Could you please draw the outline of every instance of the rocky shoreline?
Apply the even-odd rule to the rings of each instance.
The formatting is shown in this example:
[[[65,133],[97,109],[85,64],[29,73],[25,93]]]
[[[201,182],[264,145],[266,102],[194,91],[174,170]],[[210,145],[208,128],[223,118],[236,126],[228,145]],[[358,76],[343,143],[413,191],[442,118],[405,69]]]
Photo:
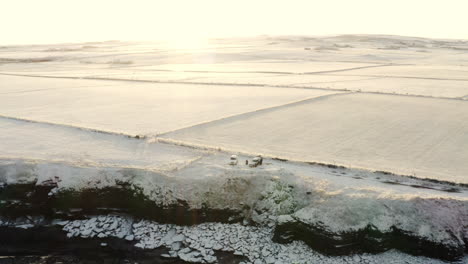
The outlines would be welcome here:
[[[0,228],[0,254],[3,258],[0,263],[59,263],[63,261],[67,263],[213,263],[227,264],[266,263],[272,264],[289,263],[383,263],[391,257],[394,263],[446,263],[433,259],[412,256],[392,251],[380,254],[355,254],[344,256],[328,256],[312,250],[304,243],[296,241],[286,244],[278,244],[272,241],[273,233],[272,229],[235,224],[208,223],[192,226],[183,226],[164,224],[146,220],[139,220],[123,215],[100,215],[81,220],[58,220],[48,221],[36,218],[35,224],[28,225],[18,222]],[[455,263],[464,263],[468,258]]]
[[[54,183],[46,184],[27,184],[5,185],[0,189],[0,213],[2,217],[0,237],[4,240],[1,254],[6,256],[15,255],[48,255],[47,250],[34,252],[35,246],[23,246],[30,241],[46,241],[46,245],[52,245],[58,241],[62,244],[71,243],[70,250],[81,247],[72,244],[77,240],[94,241],[95,251],[108,250],[108,239],[117,239],[121,245],[125,245],[123,252],[131,257],[135,250],[149,250],[165,261],[176,259],[193,263],[232,263],[218,261],[217,252],[223,252],[229,255],[226,259],[237,259],[239,264],[243,258],[245,263],[307,263],[311,260],[334,263],[361,255],[369,259],[370,264],[374,258],[374,254],[396,249],[414,255],[452,261],[466,259],[466,249],[462,246],[457,248],[450,244],[435,243],[398,230],[388,233],[383,233],[376,229],[369,228],[352,233],[332,233],[319,226],[311,226],[289,216],[272,217],[269,221],[259,223],[247,218],[239,211],[228,210],[192,209],[183,202],[167,207],[160,207],[137,191],[133,190],[126,184],[102,189],[88,189],[80,191],[57,191]],[[63,254],[59,251],[53,254],[68,255],[67,250]],[[18,243],[11,243],[10,238],[15,239]]]
[[[115,237],[97,238],[68,237],[66,232],[63,232],[62,227],[58,225],[52,225],[48,226],[36,227],[27,229],[21,228],[4,227],[0,228],[0,264],[15,263],[34,264],[67,263],[75,264],[82,263],[120,263],[161,264],[178,264],[189,263],[178,258],[170,258],[164,257],[170,252],[168,248],[162,247],[154,249],[143,249],[133,246],[134,242]],[[214,252],[220,263],[232,264],[241,262],[242,258],[225,252]]]

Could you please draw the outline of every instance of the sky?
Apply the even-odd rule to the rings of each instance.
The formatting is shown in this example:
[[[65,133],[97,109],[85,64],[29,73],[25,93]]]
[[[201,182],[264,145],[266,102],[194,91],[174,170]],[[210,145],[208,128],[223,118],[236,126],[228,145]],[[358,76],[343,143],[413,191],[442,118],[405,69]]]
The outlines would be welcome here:
[[[217,37],[228,37],[266,35],[325,35],[348,34],[385,34],[439,38],[468,39],[468,31],[467,0],[343,0],[290,0],[286,1],[272,0],[235,0],[231,1],[217,0],[170,0],[166,1],[150,0],[134,0],[130,1],[110,0],[2,0],[0,19],[0,45],[17,44],[31,44],[120,40],[195,40]]]

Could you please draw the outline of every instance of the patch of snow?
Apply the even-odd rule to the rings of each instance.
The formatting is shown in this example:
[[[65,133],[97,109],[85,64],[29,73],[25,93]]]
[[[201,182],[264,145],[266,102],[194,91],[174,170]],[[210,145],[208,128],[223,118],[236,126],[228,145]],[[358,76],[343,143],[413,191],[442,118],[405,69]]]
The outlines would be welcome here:
[[[126,225],[133,234],[136,242],[134,246],[145,249],[152,249],[162,247],[170,249],[169,253],[161,256],[167,258],[172,258],[176,257],[182,260],[195,263],[216,263],[217,259],[214,250],[229,252],[248,258],[243,263],[326,263],[334,264],[347,263],[386,263],[390,260],[394,263],[446,263],[438,260],[421,257],[412,256],[392,250],[387,252],[373,255],[367,254],[331,257],[322,255],[312,250],[303,243],[298,241],[287,244],[277,244],[272,241],[272,229],[261,227],[245,226],[238,224],[207,223],[195,226],[180,226],[165,224],[144,220],[135,222],[131,218],[116,216],[102,216],[84,220],[75,220],[81,222],[78,228],[71,222],[63,228],[71,236],[89,237],[88,233],[94,232],[94,226],[90,227],[89,222],[93,221],[99,225],[103,221],[115,221],[119,223],[133,223],[133,225]],[[103,230],[107,237],[116,236],[113,228]],[[82,226],[92,228],[91,232]],[[466,256],[463,261],[468,260]]]

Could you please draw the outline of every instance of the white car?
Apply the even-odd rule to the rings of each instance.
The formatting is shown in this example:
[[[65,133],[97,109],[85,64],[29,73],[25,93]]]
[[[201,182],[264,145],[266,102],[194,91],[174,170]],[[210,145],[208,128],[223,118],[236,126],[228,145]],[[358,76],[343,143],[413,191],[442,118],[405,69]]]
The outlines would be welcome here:
[[[236,165],[238,164],[238,160],[237,155],[231,155],[229,163],[229,165]]]

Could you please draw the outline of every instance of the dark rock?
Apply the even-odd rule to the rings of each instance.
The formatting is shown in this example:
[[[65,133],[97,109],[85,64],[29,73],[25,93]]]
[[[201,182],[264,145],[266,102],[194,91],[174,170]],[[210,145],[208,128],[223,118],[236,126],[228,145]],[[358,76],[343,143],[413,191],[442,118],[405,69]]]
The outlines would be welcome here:
[[[0,227],[0,256],[6,256],[0,259],[0,264],[16,264],[20,263],[29,264],[38,264],[61,263],[73,264],[78,263],[84,264],[99,263],[112,263],[167,264],[171,263],[176,264],[182,264],[189,263],[176,258],[165,258],[161,256],[167,253],[169,249],[163,248],[145,250],[134,247],[132,242],[126,241],[125,239],[111,238],[99,239],[95,238],[91,239],[74,238],[70,239],[66,237],[66,233],[56,226],[50,226],[46,227],[39,227],[28,229],[24,229]],[[225,264],[238,264],[246,258],[233,255],[232,253],[220,252],[215,252],[218,259],[218,263]],[[100,246],[103,242],[107,243],[106,247]]]
[[[441,243],[436,243],[425,238],[406,232],[395,227],[388,233],[383,233],[376,228],[370,225],[365,228],[355,232],[339,233],[333,233],[326,231],[324,227],[311,225],[295,220],[278,224],[275,230],[273,240],[279,243],[288,243],[294,240],[301,240],[314,249],[326,255],[346,255],[358,253],[377,253],[386,251],[390,249],[396,249],[414,255],[421,255],[451,261],[462,259],[465,250],[464,245],[453,246]]]
[[[9,185],[0,188],[0,215],[10,218],[24,217],[26,215],[40,215],[50,219],[55,218],[76,219],[88,214],[126,213],[134,216],[157,221],[161,223],[172,223],[182,225],[191,225],[206,222],[222,222],[226,223],[237,222],[241,222],[240,211],[212,209],[205,207],[201,209],[191,209],[185,201],[177,201],[177,203],[167,206],[160,206],[142,194],[141,190],[136,189],[127,184],[123,184],[113,187],[108,187],[100,189],[87,189],[79,191],[70,190],[66,191],[61,191],[54,195],[49,196],[49,191],[55,187],[51,185],[19,184]]]

